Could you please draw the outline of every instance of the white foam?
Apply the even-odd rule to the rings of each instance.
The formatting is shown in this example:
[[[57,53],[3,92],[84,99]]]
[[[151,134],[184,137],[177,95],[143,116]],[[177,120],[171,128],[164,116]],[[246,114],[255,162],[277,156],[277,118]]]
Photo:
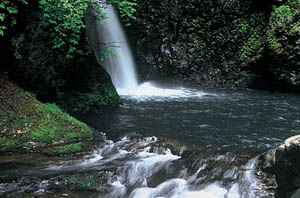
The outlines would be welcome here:
[[[172,89],[165,88],[161,88],[154,85],[150,82],[147,82],[140,85],[141,86],[134,87],[127,89],[118,89],[118,91],[119,95],[128,97],[128,98],[140,100],[148,100],[158,98],[163,99],[161,98],[168,99],[186,98],[193,97],[200,98],[206,95],[213,95],[215,94],[210,94],[200,91],[181,87]]]
[[[227,197],[230,198],[240,198],[239,187],[239,185],[238,184],[234,184],[234,186],[233,184],[229,191]]]
[[[121,182],[117,181],[115,183],[114,181],[111,185],[115,188],[114,189],[109,195],[110,198],[118,197],[122,196],[123,198],[126,194],[127,190],[126,188]]]
[[[132,198],[156,198],[160,197],[171,198],[228,198],[226,197],[235,198],[239,198],[239,196],[236,191],[236,188],[234,189],[229,193],[228,192],[225,188],[220,187],[219,185],[215,183],[208,186],[204,189],[197,191],[190,191],[188,185],[187,181],[182,179],[171,179],[166,181],[154,188],[144,187],[136,189],[131,193],[129,197]]]

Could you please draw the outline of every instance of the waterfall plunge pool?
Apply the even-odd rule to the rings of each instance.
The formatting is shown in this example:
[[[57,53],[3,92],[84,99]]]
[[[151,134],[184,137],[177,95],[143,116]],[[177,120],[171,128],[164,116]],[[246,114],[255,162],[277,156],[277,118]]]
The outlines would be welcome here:
[[[123,102],[119,109],[106,109],[97,113],[92,113],[79,116],[85,122],[99,130],[110,134],[125,135],[129,133],[134,133],[141,134],[145,136],[153,136],[169,138],[179,141],[182,145],[190,147],[200,147],[208,151],[254,151],[261,152],[279,145],[287,138],[300,133],[300,96],[294,94],[272,93],[263,91],[249,90],[231,90],[221,89],[204,92],[196,89],[178,88],[161,89],[151,85],[150,83],[146,83],[133,90],[120,91]]]

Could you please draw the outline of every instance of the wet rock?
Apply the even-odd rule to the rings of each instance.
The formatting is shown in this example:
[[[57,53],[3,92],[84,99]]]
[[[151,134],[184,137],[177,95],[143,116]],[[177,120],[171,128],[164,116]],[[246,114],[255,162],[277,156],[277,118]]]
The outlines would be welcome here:
[[[41,178],[35,177],[22,177],[18,179],[6,184],[4,183],[0,185],[0,193],[1,197],[8,197],[6,198],[15,197],[51,197],[55,195],[59,197],[67,196],[65,194],[73,194],[76,192],[87,192],[91,193],[99,192],[96,194],[103,193],[107,193],[108,189],[106,186],[108,179],[111,177],[112,173],[108,171],[99,171],[101,172],[80,173],[68,175],[54,176],[51,178],[45,177]]]
[[[161,147],[168,148],[172,151],[172,153],[179,155],[180,155],[184,152],[185,148],[185,146],[179,141],[175,139],[166,138],[162,138],[157,142],[157,146]]]
[[[274,183],[278,185],[276,192],[277,197],[281,198],[287,197],[291,197],[292,194],[300,188],[300,160],[299,162],[300,154],[300,135],[298,135],[287,139],[281,146],[277,147],[266,152],[260,156],[259,161],[259,165],[260,169],[266,173],[266,177],[269,181]]]
[[[140,65],[151,68],[144,72],[146,76],[156,76],[166,78],[165,75],[205,86],[220,87],[244,86],[240,79],[249,79],[247,83],[253,79],[249,72],[248,68],[250,59],[257,60],[261,51],[257,49],[259,45],[261,48],[264,42],[246,45],[249,40],[256,40],[251,37],[258,37],[263,31],[263,25],[264,17],[261,15],[252,15],[249,11],[253,3],[251,0],[243,1],[201,1],[184,2],[176,0],[168,1],[138,1],[137,19],[129,30],[132,36],[132,42],[135,46],[138,61]],[[242,64],[248,69],[240,70]],[[245,31],[240,31],[242,26],[246,27]],[[242,55],[248,56],[242,59]]]
[[[287,86],[294,90],[299,88],[300,83],[299,68],[299,1],[259,1],[255,0],[213,1],[209,0],[199,1],[191,1],[165,0],[159,1],[151,0],[147,1],[137,0],[137,20],[132,22],[132,26],[128,28],[130,40],[134,47],[141,76],[149,80],[166,81],[170,83],[170,78],[174,81],[196,83],[204,87],[238,87],[286,89]]]

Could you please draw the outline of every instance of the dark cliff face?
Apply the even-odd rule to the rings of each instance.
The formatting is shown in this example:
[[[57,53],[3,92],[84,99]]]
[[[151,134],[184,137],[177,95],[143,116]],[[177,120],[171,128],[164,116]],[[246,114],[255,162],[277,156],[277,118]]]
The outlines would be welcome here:
[[[274,88],[287,85],[296,89],[298,84],[281,77],[287,67],[296,68],[296,76],[299,75],[297,57],[300,51],[297,47],[299,35],[295,29],[293,34],[280,31],[282,25],[275,23],[275,10],[283,6],[297,7],[297,4],[291,5],[293,1],[271,1],[239,0],[229,1],[219,0],[215,1],[207,0],[182,1],[178,0],[164,0],[160,1],[152,0],[144,1],[138,0],[137,19],[128,29],[130,38],[137,58],[140,72],[146,79],[160,78],[169,81],[174,78],[199,84],[206,87],[246,87],[261,88],[265,86]],[[292,19],[286,21],[283,12],[276,13],[282,18],[283,23],[290,29],[300,26],[297,20],[299,13],[293,7]],[[271,32],[280,37],[279,42],[283,41],[282,54],[274,53],[272,49],[272,37]],[[289,54],[289,50],[293,53],[293,58]],[[286,37],[288,41],[281,38]]]

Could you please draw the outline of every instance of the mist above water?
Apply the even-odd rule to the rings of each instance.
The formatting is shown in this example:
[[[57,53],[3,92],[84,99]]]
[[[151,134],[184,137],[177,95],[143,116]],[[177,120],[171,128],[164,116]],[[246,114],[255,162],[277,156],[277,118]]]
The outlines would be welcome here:
[[[172,100],[176,100],[180,98],[201,98],[207,95],[216,96],[216,94],[211,94],[203,92],[202,91],[189,88],[180,87],[172,88],[161,88],[158,86],[156,86],[150,82],[145,82],[137,87],[126,89],[117,90],[120,95],[120,96],[139,101],[155,100],[158,101]]]

